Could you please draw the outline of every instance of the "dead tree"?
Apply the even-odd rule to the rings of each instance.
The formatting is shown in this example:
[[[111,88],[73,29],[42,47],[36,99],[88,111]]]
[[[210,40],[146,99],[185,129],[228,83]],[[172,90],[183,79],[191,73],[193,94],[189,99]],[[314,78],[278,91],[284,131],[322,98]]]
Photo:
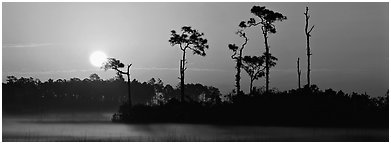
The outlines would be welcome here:
[[[312,31],[314,27],[314,25],[312,25],[312,26],[308,31],[308,21],[310,17],[309,13],[308,15],[308,10],[309,10],[307,6],[306,8],[306,12],[304,14],[306,19],[305,30],[307,46],[307,64],[308,62],[307,69],[307,85],[310,86],[310,57],[312,54],[310,50],[310,41],[309,43],[311,35],[310,33],[312,32]]]

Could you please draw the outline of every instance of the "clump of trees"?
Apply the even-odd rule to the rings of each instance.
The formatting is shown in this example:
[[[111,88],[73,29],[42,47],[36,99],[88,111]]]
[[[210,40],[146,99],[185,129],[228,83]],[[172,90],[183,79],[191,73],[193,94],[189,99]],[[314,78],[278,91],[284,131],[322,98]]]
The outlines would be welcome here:
[[[272,125],[281,126],[305,126],[328,127],[378,127],[383,128],[388,127],[388,94],[383,97],[371,97],[366,94],[359,94],[355,93],[347,94],[341,91],[335,91],[331,89],[321,90],[315,85],[311,85],[311,87],[306,86],[300,89],[294,89],[287,91],[271,91],[267,92],[259,89],[253,90],[252,94],[246,94],[240,95],[230,94],[221,97],[232,97],[228,99],[224,101],[214,100],[212,96],[206,103],[202,98],[198,101],[189,101],[181,102],[177,99],[171,99],[160,105],[141,105],[135,106],[121,117],[121,122],[138,123],[201,123],[223,125],[261,125],[268,126]],[[196,85],[189,86],[191,87],[200,87]]]
[[[270,52],[270,45],[268,41],[269,34],[274,34],[277,32],[274,23],[277,21],[282,21],[287,19],[287,17],[278,12],[275,12],[266,8],[265,6],[253,6],[251,9],[251,13],[260,19],[256,22],[255,18],[250,18],[248,22],[242,21],[240,24],[241,27],[254,27],[259,26],[262,32],[263,37],[266,51],[262,55],[265,56],[265,64],[266,88],[266,92],[270,91],[269,90],[269,83],[270,83],[269,79],[269,75],[270,69],[273,65],[272,64],[272,60],[278,60],[277,58],[273,57],[271,53]]]
[[[43,82],[38,79],[20,77],[22,78],[17,78],[14,76],[7,76],[7,82],[2,84],[3,88],[3,112],[16,114],[21,113],[29,113],[61,111],[90,111],[111,110],[115,110],[122,102],[126,95],[122,89],[124,88],[123,81],[118,79],[103,80],[96,74],[92,74],[89,78],[81,79],[77,78],[65,79],[59,79],[55,80],[51,79]]]
[[[89,78],[81,79],[77,78],[53,80],[51,79],[43,82],[32,77],[28,78],[11,76],[7,76],[6,83],[2,83],[3,93],[3,112],[12,114],[53,112],[66,111],[78,112],[83,111],[113,111],[117,109],[119,105],[123,105],[129,108],[128,99],[127,83],[120,76],[106,80],[101,79],[98,74],[91,74]],[[140,82],[134,79],[130,83],[132,99],[133,104],[138,105],[162,105],[166,103],[170,100],[179,98],[180,94],[180,89],[172,86],[168,84],[164,84],[160,79],[156,80],[153,78],[147,82]],[[188,99],[195,102],[215,103],[220,100],[221,93],[216,87],[206,86],[199,84],[186,84]]]
[[[239,25],[240,29],[237,33],[241,37],[245,39],[245,41],[242,45],[240,49],[234,44],[229,44],[229,49],[235,53],[230,57],[236,60],[236,67],[237,71],[235,76],[236,86],[236,94],[239,95],[240,93],[240,71],[242,68],[246,71],[250,78],[250,89],[249,91],[251,95],[253,92],[253,81],[258,79],[261,77],[266,76],[266,92],[269,92],[269,72],[270,68],[275,66],[278,59],[270,54],[270,46],[268,43],[268,34],[272,34],[276,33],[276,29],[273,23],[276,21],[282,21],[288,19],[280,13],[272,11],[263,7],[257,6],[253,6],[250,12],[260,19],[258,22],[253,18],[248,21],[241,21]],[[260,26],[264,40],[265,47],[266,51],[264,52],[262,56],[246,56],[245,55],[243,59],[243,50],[245,46],[248,42],[248,39],[244,30],[247,28],[258,26],[259,24]]]

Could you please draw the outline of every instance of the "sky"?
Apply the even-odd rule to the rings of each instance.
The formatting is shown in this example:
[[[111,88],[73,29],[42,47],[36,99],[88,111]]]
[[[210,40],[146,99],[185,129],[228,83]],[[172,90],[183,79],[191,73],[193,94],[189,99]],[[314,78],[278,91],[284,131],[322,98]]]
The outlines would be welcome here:
[[[190,26],[204,33],[209,45],[205,57],[197,55],[187,54],[188,68],[185,74],[185,83],[198,83],[219,88],[224,95],[234,89],[235,69],[235,63],[229,56],[233,53],[228,48],[228,44],[233,43],[240,46],[244,40],[234,33],[238,28],[240,21],[255,17],[250,11],[251,7],[255,5],[262,6],[287,16],[287,20],[275,23],[277,33],[270,35],[268,39],[272,55],[278,58],[277,65],[270,70],[270,87],[280,90],[288,90],[297,88],[297,77],[296,60],[300,56],[301,83],[306,84],[307,63],[306,50],[306,39],[304,31],[305,21],[305,7],[309,6],[310,24],[315,26],[311,34],[311,83],[317,85],[322,90],[330,88],[347,92],[353,92],[366,93],[373,96],[384,96],[388,90],[389,42],[389,3],[308,3],[304,2],[288,3],[255,3],[251,2],[213,3],[78,3],[14,3],[4,2],[2,6],[2,79],[4,83],[6,76],[13,75],[17,77],[33,77],[45,81],[49,79],[69,79],[75,77],[82,79],[86,78],[94,72],[104,79],[115,77],[115,71],[111,70],[105,71],[93,66],[89,60],[89,56],[95,51],[101,51],[110,57],[116,58],[126,64],[132,63],[131,77],[140,81],[147,81],[153,77],[162,79],[164,83],[176,86],[179,82],[179,61],[182,55],[179,47],[170,45],[168,41],[171,30],[179,31],[182,26]],[[254,27],[246,30],[250,41],[244,50],[244,55],[261,55],[265,50],[260,29]],[[244,91],[248,92],[250,82],[247,74],[242,70],[241,86]],[[258,87],[265,86],[265,79],[261,78],[253,84]]]

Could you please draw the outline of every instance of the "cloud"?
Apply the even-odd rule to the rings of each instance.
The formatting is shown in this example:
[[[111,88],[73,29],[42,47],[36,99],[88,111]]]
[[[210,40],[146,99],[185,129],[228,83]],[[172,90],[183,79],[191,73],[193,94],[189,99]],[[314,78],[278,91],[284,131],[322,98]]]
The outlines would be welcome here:
[[[5,44],[3,43],[2,47],[5,48],[28,48],[39,47],[43,47],[53,45],[52,43],[36,43],[20,44]]]

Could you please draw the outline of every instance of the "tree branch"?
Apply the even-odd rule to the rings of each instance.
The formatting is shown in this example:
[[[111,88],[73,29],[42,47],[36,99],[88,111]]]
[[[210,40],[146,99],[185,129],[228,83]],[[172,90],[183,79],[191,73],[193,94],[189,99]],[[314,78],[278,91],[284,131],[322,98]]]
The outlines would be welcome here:
[[[189,49],[194,51],[197,50],[192,47],[188,47]]]
[[[125,75],[129,74],[122,71],[117,68],[113,68],[113,69],[122,74],[127,74]]]
[[[314,24],[308,32],[308,34],[310,34],[314,27]]]
[[[250,27],[252,26],[256,26],[262,23],[260,22],[256,23],[247,25]]]
[[[184,51],[186,49],[183,49],[182,44],[181,42],[179,45],[181,50]]]
[[[127,74],[130,74],[130,71],[129,70],[132,65],[133,64],[129,64],[127,68]]]
[[[231,55],[232,60],[233,59],[237,59],[237,57],[233,57],[237,54],[236,50],[233,55]]]
[[[187,48],[192,48],[188,46],[191,44],[189,43],[188,42],[184,49],[185,51],[186,49]]]
[[[244,37],[245,41],[242,45],[241,48],[241,50],[243,50],[248,41],[248,39],[245,35],[245,34],[240,35],[243,37]]]

